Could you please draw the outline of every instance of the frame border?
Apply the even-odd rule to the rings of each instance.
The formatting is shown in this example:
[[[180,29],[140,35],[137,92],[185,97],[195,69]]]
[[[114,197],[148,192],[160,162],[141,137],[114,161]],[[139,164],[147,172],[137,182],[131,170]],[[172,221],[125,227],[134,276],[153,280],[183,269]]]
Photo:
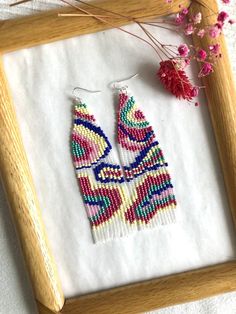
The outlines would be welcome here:
[[[0,168],[5,190],[10,204],[20,239],[27,267],[29,271],[40,313],[48,314],[53,313],[110,313],[110,308],[115,313],[134,313],[148,311],[157,308],[195,300],[217,294],[236,290],[236,261],[228,262],[213,266],[142,282],[66,300],[65,301],[55,263],[48,242],[26,154],[23,145],[18,124],[14,110],[14,106],[3,67],[2,60],[0,60]],[[216,65],[215,72],[202,80],[205,86],[209,109],[222,167],[229,202],[235,226],[236,224],[236,109],[235,105],[236,91],[232,72],[230,66],[224,36],[219,39],[223,56]],[[95,32],[111,28],[93,18],[58,18],[56,13],[75,13],[75,9],[67,8],[59,9],[27,17],[0,22],[0,55],[12,51],[64,39],[83,34]],[[98,2],[99,7],[139,19],[147,19],[153,17],[162,16],[177,12],[180,4],[189,7],[194,14],[200,10],[206,18],[207,24],[214,22],[215,16],[211,14],[218,11],[216,0],[174,0],[171,6],[162,0],[103,0]],[[206,47],[212,42],[208,37],[202,39],[193,35],[193,39],[197,46]],[[131,22],[123,17],[114,20],[113,25],[120,26]],[[90,9],[95,15],[97,9]]]

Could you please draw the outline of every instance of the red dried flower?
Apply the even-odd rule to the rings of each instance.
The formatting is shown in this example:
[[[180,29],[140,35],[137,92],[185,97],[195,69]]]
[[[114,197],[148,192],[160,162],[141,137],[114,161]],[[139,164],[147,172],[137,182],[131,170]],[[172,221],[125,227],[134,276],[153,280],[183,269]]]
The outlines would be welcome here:
[[[178,68],[175,61],[167,60],[160,62],[160,67],[157,74],[160,80],[164,86],[168,91],[174,95],[179,99],[185,99],[189,101],[193,99],[197,94],[196,91],[196,87],[193,86],[190,82],[188,77],[183,69],[178,69]]]
[[[218,14],[217,21],[222,23],[226,22],[225,21],[229,16],[227,12],[223,11],[222,11]]]

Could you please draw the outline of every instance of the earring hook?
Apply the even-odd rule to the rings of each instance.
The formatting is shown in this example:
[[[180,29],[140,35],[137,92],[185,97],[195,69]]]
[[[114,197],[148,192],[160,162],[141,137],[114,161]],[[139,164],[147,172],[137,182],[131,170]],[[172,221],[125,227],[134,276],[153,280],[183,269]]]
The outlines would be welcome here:
[[[77,96],[79,95],[77,94],[76,96],[76,91],[83,90],[81,91],[85,91],[91,93],[98,93],[102,91],[100,90],[90,90],[85,88],[79,87],[75,87],[72,92],[73,95],[77,101],[81,102],[81,98]]]
[[[114,81],[109,84],[109,86],[113,89],[124,90],[122,89],[126,90],[128,87],[129,86],[125,85],[122,86],[118,84],[120,84],[130,80],[137,77],[138,75],[139,77],[139,73],[137,73],[129,77],[122,80],[120,80]]]
[[[74,94],[72,95],[76,97],[76,91],[80,90],[85,91],[91,93],[98,93],[102,91],[100,90],[90,90],[85,88],[79,87],[75,87],[72,92]]]

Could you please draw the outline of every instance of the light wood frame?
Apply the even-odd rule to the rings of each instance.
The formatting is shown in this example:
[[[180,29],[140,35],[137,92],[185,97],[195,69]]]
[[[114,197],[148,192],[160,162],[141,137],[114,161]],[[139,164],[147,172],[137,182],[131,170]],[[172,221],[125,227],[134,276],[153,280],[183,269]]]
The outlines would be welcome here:
[[[229,291],[236,291],[236,262],[232,261],[222,264],[142,282],[100,292],[65,300],[42,220],[40,209],[15,113],[14,106],[2,62],[0,66],[0,164],[1,174],[21,242],[22,248],[31,279],[38,307],[40,313],[122,313],[138,313],[176,304],[191,301]],[[218,62],[214,73],[204,79],[210,114],[221,161],[228,198],[234,222],[236,224],[236,98],[236,92],[232,74],[229,63],[224,39],[221,35],[220,42],[223,56]],[[75,13],[74,9],[68,7],[27,17],[0,22],[0,54],[37,45],[51,42],[83,34],[95,32],[109,28],[109,26],[100,22],[93,18],[58,18],[57,13]],[[163,0],[100,0],[98,6],[129,16],[145,19],[158,16],[164,16],[178,11],[180,3],[191,8],[193,13],[200,10],[207,19],[207,23],[213,23],[215,18],[211,11],[217,12],[216,0],[174,0],[171,6]],[[194,36],[193,41],[203,48],[210,44],[210,40],[207,36],[202,39]],[[111,23],[119,26],[131,23],[123,17],[116,19]]]

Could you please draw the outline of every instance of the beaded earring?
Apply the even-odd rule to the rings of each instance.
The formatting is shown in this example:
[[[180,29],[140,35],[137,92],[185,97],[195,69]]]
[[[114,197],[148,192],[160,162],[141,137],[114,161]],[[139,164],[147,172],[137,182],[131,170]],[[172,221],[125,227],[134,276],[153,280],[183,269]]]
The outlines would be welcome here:
[[[122,86],[122,81],[113,83],[113,87],[117,89],[119,94],[118,125],[118,141],[119,145],[120,159],[124,172],[124,178],[129,191],[130,205],[126,208],[125,217],[131,223],[136,221],[139,229],[154,227],[160,224],[165,224],[175,222],[174,208],[177,207],[170,176],[167,169],[168,165],[154,133],[153,129],[136,103],[133,96],[128,93],[127,86]],[[137,74],[131,77],[136,77]]]
[[[119,87],[120,81],[112,84],[119,92],[118,128],[117,134],[120,164],[117,164],[110,141],[97,123],[94,117],[89,111],[85,103],[78,97],[74,97],[74,122],[71,139],[72,157],[91,228],[94,241],[97,242],[124,236],[134,231],[159,225],[175,222],[174,210],[176,203],[170,176],[167,169],[167,164],[153,130],[143,113],[138,107],[133,97],[127,91],[127,86]],[[74,91],[83,88],[75,88]]]
[[[126,203],[128,200],[126,188],[124,184],[124,177],[120,165],[116,163],[113,154],[111,145],[107,137],[97,123],[94,117],[89,111],[85,103],[79,97],[74,97],[74,122],[71,139],[72,152],[72,156],[83,199],[86,209],[88,218],[90,222],[94,242],[104,241],[110,239],[126,235],[136,229],[136,221],[131,227],[126,223],[124,214],[127,207]],[[74,92],[80,89],[90,91],[82,88],[75,88]]]

